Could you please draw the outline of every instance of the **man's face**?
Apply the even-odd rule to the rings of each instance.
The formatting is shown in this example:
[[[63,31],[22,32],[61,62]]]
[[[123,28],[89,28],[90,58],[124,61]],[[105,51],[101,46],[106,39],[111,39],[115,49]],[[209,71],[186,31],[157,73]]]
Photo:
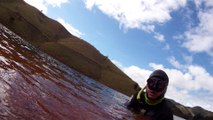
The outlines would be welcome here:
[[[148,86],[146,86],[146,91],[149,99],[154,100],[162,95],[165,90],[159,91],[159,92],[151,90],[150,90]]]

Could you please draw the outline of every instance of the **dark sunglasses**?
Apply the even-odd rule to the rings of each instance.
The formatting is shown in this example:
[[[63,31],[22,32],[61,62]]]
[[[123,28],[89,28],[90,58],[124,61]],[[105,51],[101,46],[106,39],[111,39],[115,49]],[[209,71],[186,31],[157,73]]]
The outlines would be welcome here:
[[[162,80],[159,78],[151,78],[147,80],[147,84],[149,89],[154,91],[159,92],[163,91],[166,87],[168,83],[167,82]]]

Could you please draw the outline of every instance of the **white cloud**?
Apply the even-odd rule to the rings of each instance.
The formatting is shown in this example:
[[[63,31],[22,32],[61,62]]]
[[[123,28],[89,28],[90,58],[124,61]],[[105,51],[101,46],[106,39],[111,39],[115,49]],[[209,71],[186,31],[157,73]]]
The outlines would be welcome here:
[[[47,6],[50,5],[54,7],[60,7],[61,5],[61,4],[69,2],[69,0],[24,0],[24,1],[40,10],[41,11],[45,14],[46,14],[48,10]]]
[[[179,62],[175,57],[176,56],[171,56],[167,58],[168,62],[174,67],[177,69],[181,70],[182,71],[186,71],[188,68],[191,63],[192,65],[193,57],[191,56],[183,55],[183,58],[186,64],[184,64],[184,65]]]
[[[184,55],[183,57],[185,61],[187,64],[191,64],[193,61],[193,56],[189,55]]]
[[[198,12],[198,18],[200,22],[199,23],[196,27],[192,28],[184,33],[184,36],[186,41],[184,41],[183,46],[187,48],[189,51],[198,53],[203,52],[205,52],[212,56],[213,56],[213,20],[212,22],[213,16],[213,2],[208,0],[197,0],[195,2],[197,6]]]
[[[158,41],[163,42],[165,41],[164,35],[163,35],[159,33],[155,33],[154,38],[156,38]]]
[[[192,80],[194,80],[196,85],[200,85],[198,87],[203,89],[206,90],[211,91],[213,94],[213,86],[212,88],[213,84],[213,76],[212,76],[203,68],[199,66],[194,65],[190,65],[192,66],[189,66],[188,70],[189,74],[191,74],[192,75],[194,79]]]
[[[178,62],[174,56],[172,56],[168,58],[168,60],[170,63],[171,64],[172,64],[175,68],[180,69],[184,67]]]
[[[168,75],[170,80],[169,82],[169,86],[166,95],[166,97],[170,98],[182,104],[193,107],[194,106],[200,106],[204,108],[205,109],[212,111],[213,107],[213,101],[211,96],[213,95],[213,76],[210,75],[203,67],[195,65],[188,65],[188,67],[186,67],[186,71],[183,72],[183,71],[176,69],[165,68],[162,64],[150,63],[149,66],[154,69],[153,70],[157,69],[161,69],[165,71]],[[131,66],[129,67],[123,67],[122,70],[131,78],[138,83],[141,87],[145,86],[147,78],[148,78],[152,71],[135,66]],[[184,66],[186,65],[181,65],[175,58],[171,58],[175,63],[178,66]],[[204,97],[201,100],[200,97]]]
[[[154,69],[165,69],[163,65],[161,64],[149,63],[149,66],[153,68]]]
[[[113,63],[114,64],[121,69],[123,68],[122,62],[121,64],[120,62],[115,60],[111,60]]]
[[[46,4],[47,2],[47,4],[52,6],[55,7],[61,7],[61,4],[68,3],[70,1],[68,0],[44,0]]]
[[[131,66],[127,68],[123,68],[124,73],[125,73],[136,82],[140,85],[138,86],[144,87],[146,83],[146,81],[151,73],[153,71],[142,69],[136,66]]]
[[[31,5],[35,7],[41,11],[45,14],[46,14],[48,9],[47,10],[47,6],[44,2],[44,0],[23,0],[26,2]]]
[[[65,22],[62,18],[58,18],[57,21],[61,23],[69,32],[75,36],[80,37],[82,35],[84,34],[82,33],[77,29],[73,27],[73,26],[68,23]]]
[[[181,7],[185,6],[186,2],[186,0],[160,0],[162,1],[156,0],[115,0],[85,0],[86,7],[91,10],[93,7],[97,7],[99,9],[105,14],[111,17],[119,22],[122,27],[127,28],[135,28],[144,30],[149,31],[153,31],[154,29],[154,24],[157,23],[164,23],[171,19],[170,13],[180,8]]]
[[[164,50],[170,50],[170,45],[168,44],[166,44],[163,49]]]

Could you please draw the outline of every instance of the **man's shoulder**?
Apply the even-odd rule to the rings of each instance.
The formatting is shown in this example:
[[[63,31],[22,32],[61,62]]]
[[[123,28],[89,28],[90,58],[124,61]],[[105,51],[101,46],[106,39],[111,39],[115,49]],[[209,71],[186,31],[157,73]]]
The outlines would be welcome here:
[[[158,109],[164,113],[161,114],[165,114],[163,116],[167,118],[169,120],[171,120],[173,117],[173,112],[168,99],[164,98],[166,99],[164,100],[162,105],[161,108]]]
[[[158,107],[154,110],[155,112],[156,113],[152,116],[151,116],[153,120],[173,120],[173,114],[172,110],[168,104],[168,103],[167,99],[165,99],[157,106],[155,107]]]
[[[162,102],[155,107],[155,111],[160,114],[165,114],[170,115],[168,114],[173,114],[172,110],[167,99],[164,99]]]
[[[166,99],[163,100],[163,102],[161,107],[166,110],[169,111],[171,111],[172,113],[172,109],[170,104],[169,99],[164,98]]]

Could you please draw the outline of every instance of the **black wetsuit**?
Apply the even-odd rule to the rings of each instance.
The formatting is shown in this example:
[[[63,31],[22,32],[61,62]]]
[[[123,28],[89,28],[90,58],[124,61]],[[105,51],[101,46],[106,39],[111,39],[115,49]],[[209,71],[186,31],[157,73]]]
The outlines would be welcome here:
[[[173,115],[172,111],[167,104],[167,99],[165,98],[159,103],[155,105],[150,105],[145,102],[145,94],[147,93],[143,92],[140,96],[140,98],[138,101],[137,96],[138,92],[136,92],[128,103],[127,106],[128,109],[136,113],[145,114],[143,115],[150,116],[152,120],[173,120]]]

